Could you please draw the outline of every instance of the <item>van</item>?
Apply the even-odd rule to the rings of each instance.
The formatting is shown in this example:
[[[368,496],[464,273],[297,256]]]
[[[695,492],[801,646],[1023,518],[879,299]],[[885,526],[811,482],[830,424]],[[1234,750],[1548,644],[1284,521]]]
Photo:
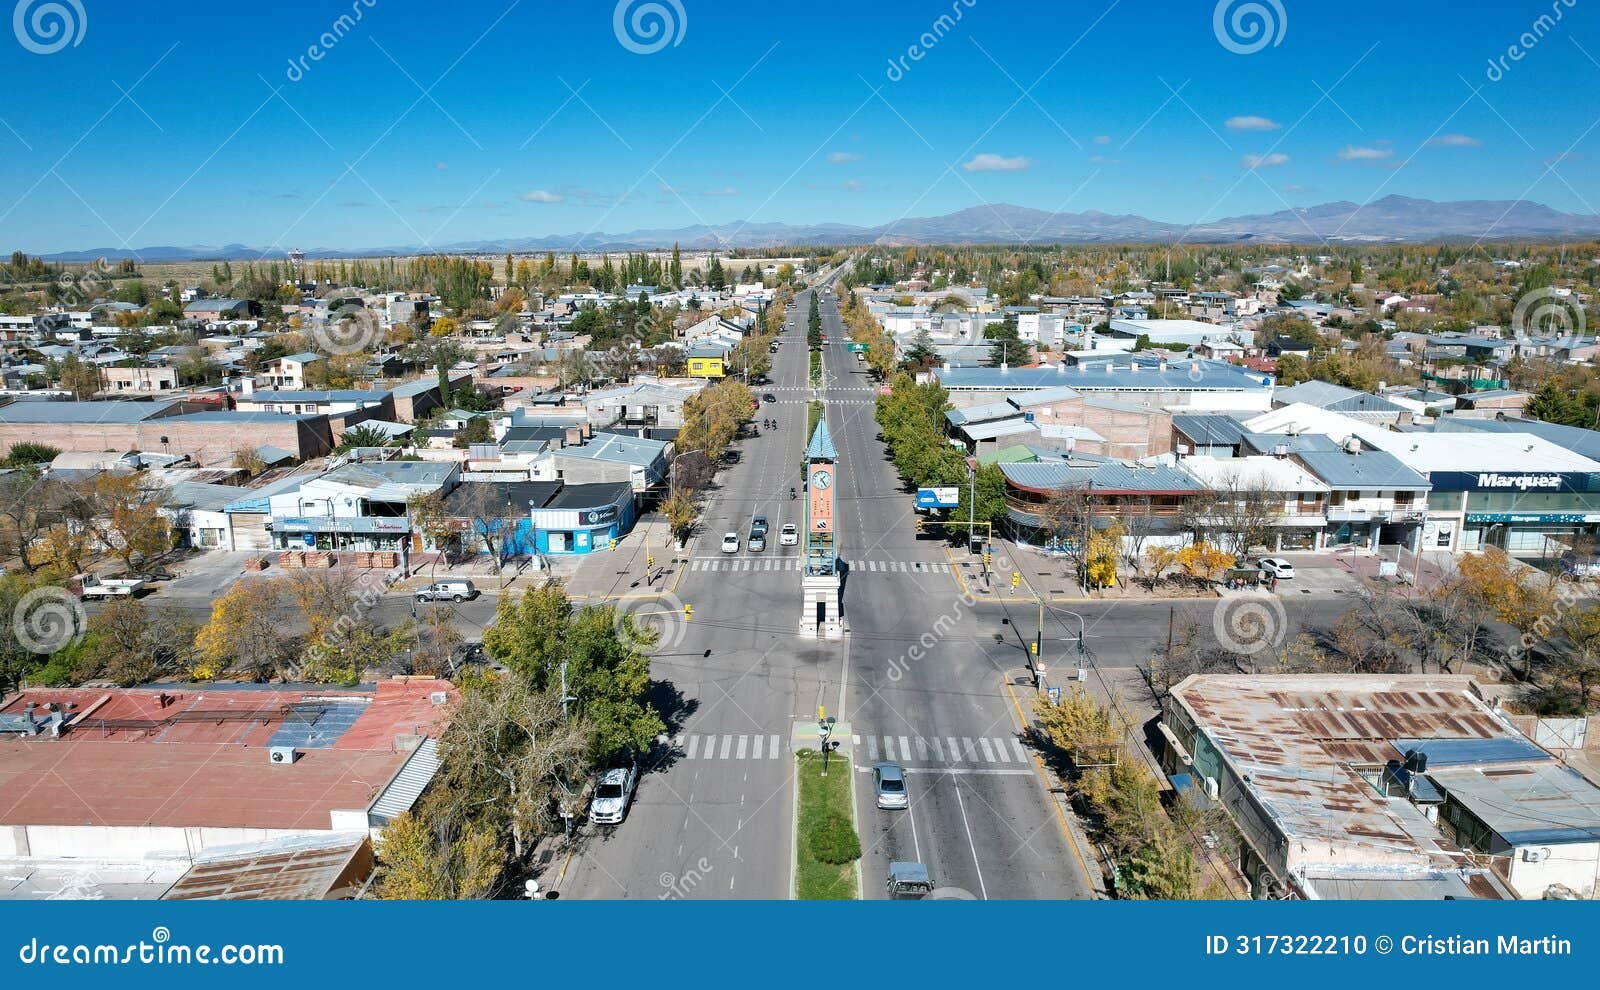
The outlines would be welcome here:
[[[478,593],[471,581],[463,579],[450,579],[431,583],[419,588],[415,593],[415,600],[421,602],[430,602],[442,600],[449,600],[457,603],[475,598]]]

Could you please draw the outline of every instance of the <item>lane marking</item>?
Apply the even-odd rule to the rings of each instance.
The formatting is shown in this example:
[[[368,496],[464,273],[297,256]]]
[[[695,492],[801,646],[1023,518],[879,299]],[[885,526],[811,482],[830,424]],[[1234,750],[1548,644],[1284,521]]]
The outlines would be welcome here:
[[[988,739],[981,737],[977,739],[984,756],[984,762],[992,763],[996,761]]]
[[[688,738],[688,743],[685,751],[687,759],[695,759],[700,739],[699,735],[690,735]]]
[[[775,760],[779,758],[780,754],[779,743],[779,736],[775,734],[770,736],[769,759]]]
[[[980,893],[983,899],[988,900],[987,893],[981,867],[969,823],[965,812],[964,803],[959,785],[955,789],[958,801],[958,805],[969,845],[969,849],[973,858],[980,886]]]
[[[748,736],[741,734],[738,738],[737,749],[735,758],[741,760],[746,759]]]
[[[754,736],[751,758],[759,760],[762,756],[763,745],[765,738],[761,733]]]
[[[1005,750],[1004,740],[1000,739],[995,739],[995,746],[998,762],[1010,762],[1010,755]]]
[[[724,734],[722,739],[720,759],[727,759],[732,745],[733,737],[731,734]]]

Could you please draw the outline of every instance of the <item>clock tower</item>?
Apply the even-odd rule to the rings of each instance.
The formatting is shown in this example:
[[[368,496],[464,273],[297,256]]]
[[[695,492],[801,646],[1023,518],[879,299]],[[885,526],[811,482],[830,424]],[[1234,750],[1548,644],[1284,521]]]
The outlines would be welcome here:
[[[841,637],[848,629],[843,618],[840,597],[841,584],[837,566],[839,541],[834,493],[838,490],[838,452],[832,441],[825,418],[818,425],[805,451],[806,514],[802,553],[804,564],[802,613],[798,627],[802,636],[833,638]]]

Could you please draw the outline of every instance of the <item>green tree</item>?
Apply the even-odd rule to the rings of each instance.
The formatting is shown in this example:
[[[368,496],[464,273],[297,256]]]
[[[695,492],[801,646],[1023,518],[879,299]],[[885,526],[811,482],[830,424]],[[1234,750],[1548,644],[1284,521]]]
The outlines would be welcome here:
[[[648,654],[642,651],[656,638],[626,615],[619,617],[613,605],[576,609],[560,587],[551,585],[530,591],[514,604],[508,595],[500,600],[495,625],[485,632],[484,645],[490,654],[538,692],[560,687],[565,665],[565,684],[574,699],[570,709],[588,722],[590,753],[598,758],[625,750],[646,751],[665,726],[659,715],[645,699],[650,687]]]

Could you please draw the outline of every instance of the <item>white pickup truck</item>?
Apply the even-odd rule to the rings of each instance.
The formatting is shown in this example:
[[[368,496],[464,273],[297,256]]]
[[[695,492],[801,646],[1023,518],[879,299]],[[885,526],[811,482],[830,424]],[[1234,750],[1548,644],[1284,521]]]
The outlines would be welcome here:
[[[133,596],[145,586],[145,581],[137,578],[125,578],[121,579],[111,578],[104,579],[92,573],[77,574],[73,579],[80,589],[80,596],[86,598],[100,598],[118,596]]]

